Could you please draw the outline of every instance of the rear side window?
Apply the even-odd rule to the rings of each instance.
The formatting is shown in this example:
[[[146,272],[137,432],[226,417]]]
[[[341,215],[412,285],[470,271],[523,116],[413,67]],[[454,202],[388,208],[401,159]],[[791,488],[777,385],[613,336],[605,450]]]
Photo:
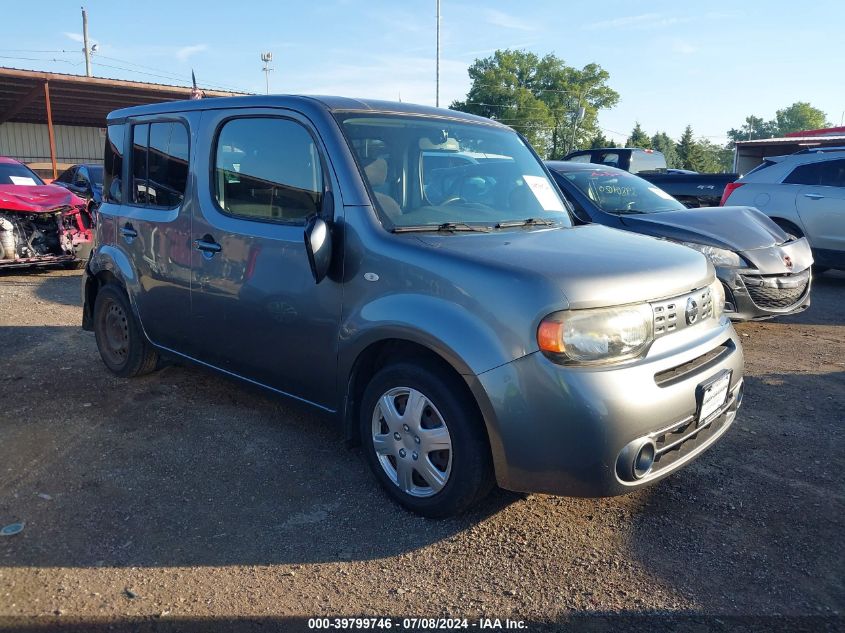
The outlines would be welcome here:
[[[614,167],[619,167],[621,158],[619,153],[615,152],[603,152],[598,155],[598,157],[595,161],[596,163]]]
[[[787,184],[798,184],[820,186],[845,187],[845,160],[830,160],[803,165],[795,168],[783,182]]]
[[[631,153],[629,169],[630,173],[653,172],[663,170],[667,168],[665,157],[662,152],[652,151],[635,151]]]
[[[303,224],[306,217],[319,212],[323,187],[323,176],[319,152],[311,135],[302,125],[289,119],[256,117],[230,120],[224,123],[217,138],[215,163],[214,194],[219,206],[224,212],[243,218]]]
[[[122,199],[122,170],[124,150],[124,125],[109,125],[105,148],[103,194],[104,200],[108,202],[120,203]]]
[[[574,155],[569,158],[568,161],[574,162],[587,163],[591,162],[591,153],[583,153],[581,154]]]
[[[145,206],[168,209],[178,207],[183,201],[187,182],[189,154],[187,129],[182,122],[155,122],[133,126],[132,177],[132,202]]]
[[[802,165],[796,168],[784,179],[784,184],[821,185],[822,163],[809,163],[811,164]]]

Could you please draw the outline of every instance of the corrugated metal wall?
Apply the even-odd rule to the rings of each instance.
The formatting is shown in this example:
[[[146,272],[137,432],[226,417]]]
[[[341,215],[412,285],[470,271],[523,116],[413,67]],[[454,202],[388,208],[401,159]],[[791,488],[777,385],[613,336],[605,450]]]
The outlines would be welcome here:
[[[50,153],[48,129],[46,124],[7,122],[0,125],[0,155],[7,156],[26,163],[37,163],[50,162]],[[56,125],[54,128],[56,144],[57,162],[63,164],[72,164],[84,162],[102,162],[105,138],[105,128]]]

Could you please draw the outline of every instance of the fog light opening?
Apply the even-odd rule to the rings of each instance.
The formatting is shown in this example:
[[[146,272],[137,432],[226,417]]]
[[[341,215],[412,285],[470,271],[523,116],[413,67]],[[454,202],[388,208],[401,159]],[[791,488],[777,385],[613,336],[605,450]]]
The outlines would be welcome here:
[[[653,466],[656,454],[655,445],[650,441],[644,443],[637,452],[633,462],[633,467],[632,471],[635,479],[640,479],[646,476],[651,470]]]

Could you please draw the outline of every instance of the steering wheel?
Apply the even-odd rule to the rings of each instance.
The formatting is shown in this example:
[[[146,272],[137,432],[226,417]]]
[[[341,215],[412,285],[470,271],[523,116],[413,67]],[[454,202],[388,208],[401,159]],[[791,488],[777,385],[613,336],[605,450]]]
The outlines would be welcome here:
[[[445,206],[454,204],[459,203],[463,204],[467,204],[466,200],[460,196],[452,196],[439,203],[438,206]]]

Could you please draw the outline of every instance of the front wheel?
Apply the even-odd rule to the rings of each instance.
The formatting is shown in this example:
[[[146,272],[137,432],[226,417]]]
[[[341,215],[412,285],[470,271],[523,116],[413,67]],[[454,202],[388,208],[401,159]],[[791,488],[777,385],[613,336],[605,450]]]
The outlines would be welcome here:
[[[97,294],[94,307],[94,333],[99,352],[104,363],[110,371],[121,377],[130,377],[139,376],[153,371],[157,365],[158,355],[145,336],[133,313],[127,297],[123,290],[115,285],[108,284],[102,287]]]
[[[417,363],[403,362],[386,366],[373,377],[366,389],[362,401],[360,423],[362,445],[368,462],[376,477],[391,496],[408,509],[424,516],[439,517],[457,514],[465,510],[485,496],[492,489],[494,483],[489,447],[480,415],[466,390],[444,367],[421,360]]]

